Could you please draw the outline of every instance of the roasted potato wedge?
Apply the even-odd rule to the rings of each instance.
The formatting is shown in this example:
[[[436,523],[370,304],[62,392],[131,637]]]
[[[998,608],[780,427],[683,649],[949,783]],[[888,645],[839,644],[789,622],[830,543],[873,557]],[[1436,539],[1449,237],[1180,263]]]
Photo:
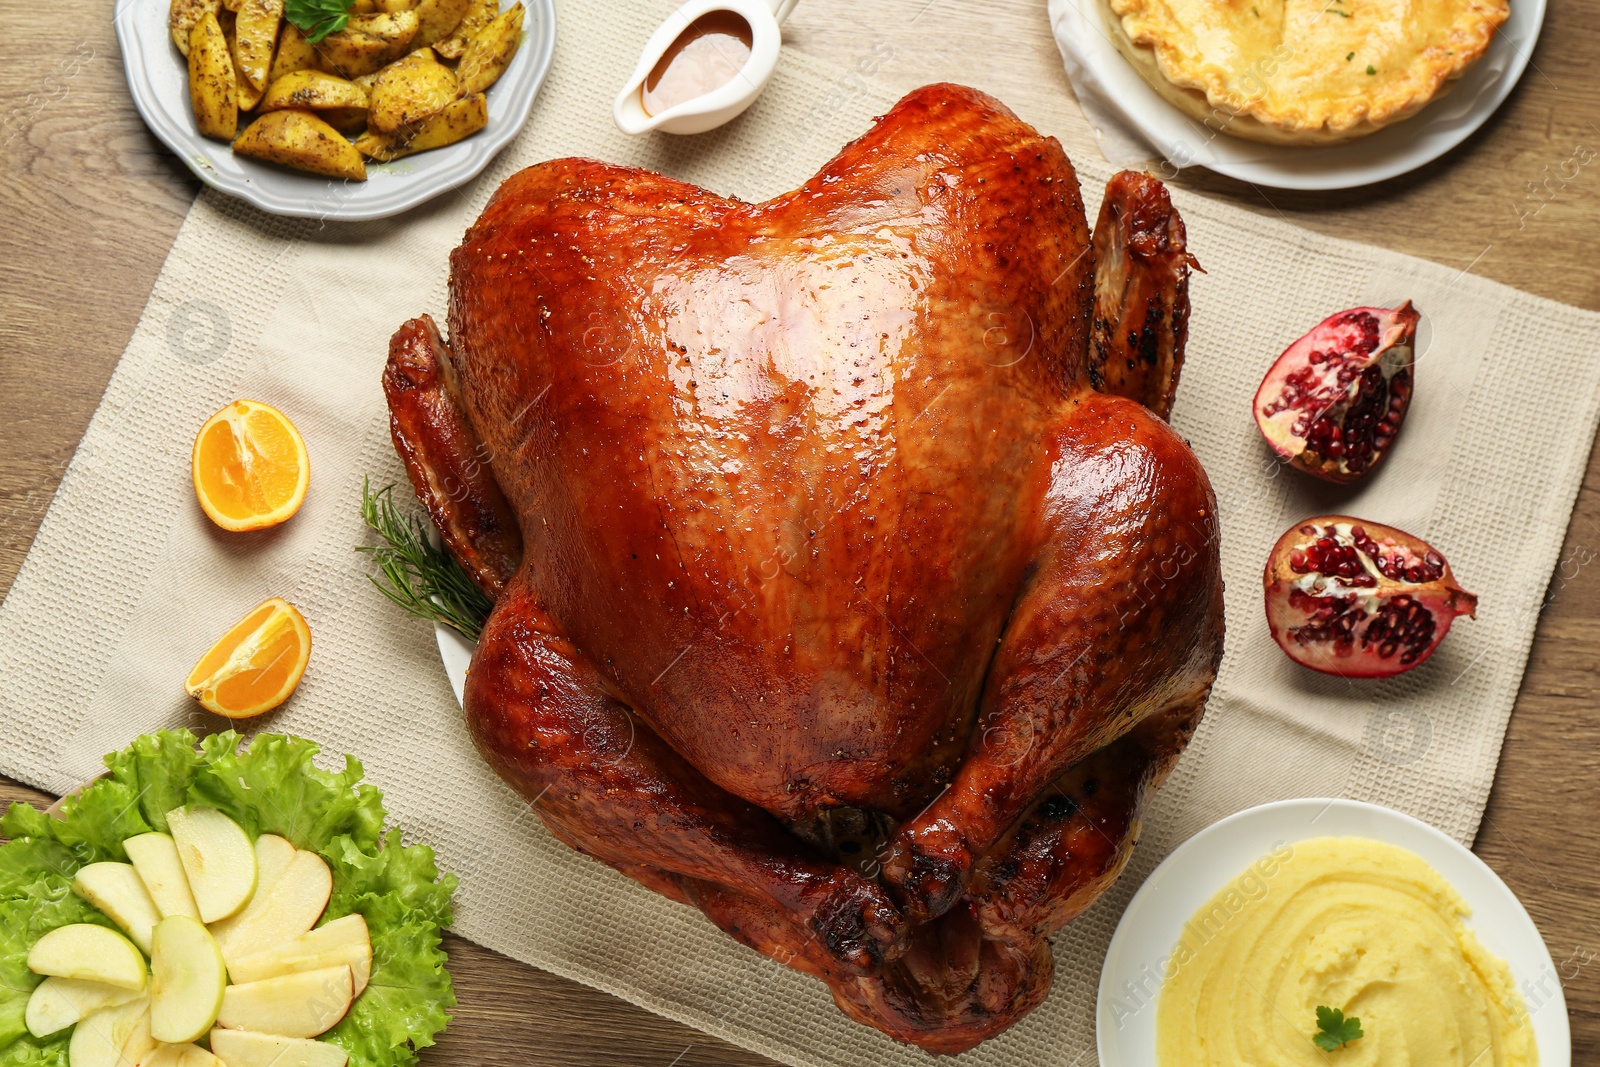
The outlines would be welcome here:
[[[343,135],[308,110],[276,110],[261,115],[240,134],[233,144],[233,150],[242,155],[334,178],[364,181],[366,177],[365,164],[360,153]]]
[[[435,44],[435,50],[441,57],[453,61],[461,59],[465,51],[467,43],[499,15],[499,0],[470,0],[468,10],[451,35]]]
[[[200,133],[204,136],[231,142],[237,132],[238,108],[235,71],[227,43],[214,12],[206,11],[191,29],[187,52],[188,81],[191,101]]]
[[[239,70],[253,88],[263,91],[266,87],[284,10],[284,0],[242,0],[237,15],[234,37]]]
[[[268,75],[268,87],[283,77],[294,72],[317,68],[317,58],[315,50],[298,27],[284,19],[277,46]]]
[[[238,96],[238,104],[241,114],[254,111],[259,103],[263,91],[250,85],[238,71],[235,65],[235,73]]]
[[[388,162],[419,152],[452,144],[484,128],[487,123],[486,97],[481,93],[449,103],[444,109],[419,123],[414,133],[407,131],[397,135],[382,135],[369,130],[355,141],[355,147],[361,154],[380,161]]]
[[[454,73],[439,62],[431,49],[421,48],[380,71],[374,83],[371,95],[369,125],[378,134],[393,134],[407,128],[414,128],[421,120],[438,112],[459,96],[457,79]]]
[[[525,9],[520,0],[499,16],[469,41],[459,63],[457,74],[462,98],[484,92],[494,84],[504,72],[520,46]]]
[[[262,111],[293,109],[320,111],[332,109],[366,109],[369,105],[368,93],[360,86],[340,77],[317,70],[301,70],[275,80],[268,88],[258,105]]]
[[[391,12],[364,16],[360,19],[351,18],[351,22],[358,28],[374,34],[390,43],[392,61],[406,54],[417,31],[419,19],[415,10]]]
[[[369,114],[365,108],[343,108],[318,111],[317,115],[341,133],[354,136],[363,132],[368,128]]]
[[[244,74],[239,62],[236,38],[233,27],[219,17],[234,69],[239,112],[243,113],[253,110],[260,100],[263,90],[254,86]]]
[[[407,146],[413,153],[442,147],[459,141],[483,129],[488,122],[486,95],[479,93],[453,102],[436,114],[423,121]]]
[[[172,0],[169,13],[169,25],[172,37],[181,54],[187,57],[189,53],[191,32],[195,26],[206,13],[216,14],[220,6],[219,0]]]
[[[319,65],[325,70],[351,79],[375,72],[405,54],[418,29],[418,17],[416,11],[403,11],[396,13],[382,13],[350,16],[345,29],[329,35],[315,45],[319,58]]]
[[[372,34],[348,28],[331,34],[313,45],[318,55],[319,69],[349,78],[367,74],[374,74],[388,62],[389,43]]]
[[[362,156],[381,162],[390,162],[400,158],[408,153],[393,140],[375,133],[370,129],[354,139],[353,146]]]
[[[486,90],[501,77],[519,49],[526,10],[520,0],[501,14],[497,0],[352,0],[346,27],[314,44],[285,15],[286,0],[170,0],[169,29],[187,64],[191,98],[199,131],[205,136],[229,141],[239,155],[329,177],[365,181],[365,158],[388,161],[458,142],[488,125]],[[455,57],[452,66],[440,61],[441,53]]]
[[[420,0],[417,6],[419,25],[417,34],[410,45],[414,48],[429,46],[450,36],[461,23],[472,5],[472,0]]]

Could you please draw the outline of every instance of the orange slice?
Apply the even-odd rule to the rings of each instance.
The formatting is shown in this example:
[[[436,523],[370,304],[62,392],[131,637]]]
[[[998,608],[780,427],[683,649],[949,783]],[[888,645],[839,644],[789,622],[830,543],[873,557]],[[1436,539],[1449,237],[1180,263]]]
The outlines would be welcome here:
[[[309,460],[304,440],[290,420],[281,412],[265,403],[239,399],[212,416],[196,435],[192,453],[192,481],[201,508],[218,526],[231,531],[255,530],[277,525],[294,515],[305,498],[309,479]]]
[[[253,717],[277,708],[294,692],[306,668],[311,650],[311,635],[304,618],[294,606],[281,598],[271,598],[258,605],[209,649],[192,670],[184,685],[189,694],[208,710],[225,717],[237,719]]]

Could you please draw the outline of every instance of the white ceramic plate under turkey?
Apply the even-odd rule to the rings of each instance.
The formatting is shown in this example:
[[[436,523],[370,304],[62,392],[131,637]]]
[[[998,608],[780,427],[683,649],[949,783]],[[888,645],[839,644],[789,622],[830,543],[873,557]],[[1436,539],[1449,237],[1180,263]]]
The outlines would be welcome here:
[[[1388,808],[1344,799],[1298,799],[1267,804],[1237,813],[1196,834],[1158,866],[1131,901],[1113,936],[1101,974],[1096,1015],[1099,1062],[1104,1067],[1156,1067],[1156,1010],[1161,962],[1171,955],[1185,923],[1206,902],[1248,866],[1280,845],[1326,836],[1365,837],[1405,848],[1417,854],[1451,883],[1473,910],[1469,924],[1486,949],[1507,961],[1530,1011],[1541,1067],[1571,1067],[1571,1040],[1561,977],[1534,923],[1510,889],[1474,854],[1429,825]],[[1129,991],[1147,991],[1134,998]]]
[[[436,639],[443,665],[458,704],[463,702],[464,686],[475,645],[449,627],[435,623]]]
[[[147,125],[204,183],[274,214],[346,221],[370,220],[392,216],[461,185],[478,175],[524,125],[552,60],[555,37],[554,0],[525,0],[524,39],[508,70],[487,93],[489,118],[485,129],[457,143],[386,164],[367,163],[367,182],[330,179],[235,155],[227,144],[199,136],[188,97],[186,61],[172,42],[168,28],[168,0],[116,0],[115,24],[130,92]]]
[[[1508,21],[1498,31],[1487,54],[1458,80],[1453,89],[1413,117],[1359,140],[1335,146],[1279,146],[1259,144],[1210,130],[1162,98],[1116,48],[1106,21],[1113,17],[1105,0],[1052,0],[1051,14],[1057,41],[1099,88],[1104,103],[1144,136],[1162,157],[1181,167],[1198,165],[1243,181],[1275,188],[1310,190],[1344,189],[1376,183],[1411,171],[1444,155],[1480,128],[1509,95],[1527,67],[1545,18],[1546,0],[1512,0]]]

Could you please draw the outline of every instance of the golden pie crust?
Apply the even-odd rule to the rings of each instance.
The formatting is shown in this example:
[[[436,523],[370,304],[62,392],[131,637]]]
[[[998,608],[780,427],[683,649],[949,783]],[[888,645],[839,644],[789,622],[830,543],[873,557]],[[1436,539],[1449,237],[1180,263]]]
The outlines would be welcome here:
[[[1107,20],[1118,48],[1164,98],[1210,128],[1255,141],[1283,144],[1330,144],[1356,139],[1412,115],[1443,92],[1483,55],[1509,13],[1509,0],[1107,0],[1114,18]]]

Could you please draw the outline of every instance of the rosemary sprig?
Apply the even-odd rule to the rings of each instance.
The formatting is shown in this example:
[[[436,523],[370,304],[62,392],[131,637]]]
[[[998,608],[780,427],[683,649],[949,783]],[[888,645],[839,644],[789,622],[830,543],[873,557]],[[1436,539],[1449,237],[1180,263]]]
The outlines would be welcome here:
[[[355,548],[374,557],[380,574],[368,576],[381,593],[412,616],[448,626],[473,642],[477,640],[493,604],[448,552],[432,542],[420,517],[402,515],[392,499],[393,484],[374,493],[364,478],[361,510],[365,524],[381,536],[383,543]]]

